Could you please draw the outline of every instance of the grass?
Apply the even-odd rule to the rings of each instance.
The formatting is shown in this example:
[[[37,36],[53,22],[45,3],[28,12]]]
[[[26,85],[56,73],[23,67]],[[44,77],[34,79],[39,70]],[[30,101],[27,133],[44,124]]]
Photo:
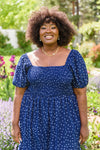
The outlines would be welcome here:
[[[93,90],[89,92],[87,92],[87,99],[88,109],[91,114],[98,115],[100,116],[100,92],[96,91],[94,92]]]
[[[88,110],[89,126],[89,137],[86,143],[83,145],[82,150],[86,150],[84,149],[91,150],[100,150],[100,92],[96,91],[98,90],[93,90],[93,89],[87,92],[87,98]]]

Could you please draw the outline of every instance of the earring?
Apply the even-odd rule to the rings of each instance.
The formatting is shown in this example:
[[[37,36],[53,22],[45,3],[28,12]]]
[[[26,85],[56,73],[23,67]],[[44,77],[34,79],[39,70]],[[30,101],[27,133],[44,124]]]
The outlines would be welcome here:
[[[41,40],[42,39],[38,40],[41,41]]]
[[[60,40],[60,37],[58,37],[58,40]]]

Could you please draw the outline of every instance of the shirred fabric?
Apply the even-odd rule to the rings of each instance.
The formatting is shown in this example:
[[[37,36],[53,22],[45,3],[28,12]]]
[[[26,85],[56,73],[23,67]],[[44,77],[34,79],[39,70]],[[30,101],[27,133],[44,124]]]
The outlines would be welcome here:
[[[73,91],[73,88],[80,88],[85,87],[88,83],[88,76],[85,64],[83,58],[77,50],[71,50],[71,51],[65,63],[65,65],[61,66],[51,66],[47,67],[37,66],[32,65],[29,59],[27,54],[22,55],[17,66],[16,71],[14,77],[13,84],[18,87],[27,87],[27,88],[22,99],[21,107],[20,112],[20,127],[21,131],[22,141],[19,146],[18,150],[80,150],[79,138],[80,134],[80,119],[78,105],[76,97]]]

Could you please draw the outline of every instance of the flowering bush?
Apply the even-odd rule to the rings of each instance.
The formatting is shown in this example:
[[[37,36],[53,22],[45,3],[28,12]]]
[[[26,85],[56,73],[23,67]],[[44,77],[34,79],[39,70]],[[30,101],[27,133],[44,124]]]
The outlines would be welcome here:
[[[86,58],[87,57],[89,52],[90,52],[91,48],[96,44],[92,41],[86,41],[84,42],[80,45],[79,45],[78,49],[81,54],[83,57],[84,58]]]
[[[2,98],[4,100],[8,99],[10,96],[13,100],[14,92],[14,88],[16,88],[12,85],[13,75],[14,77],[14,73],[16,66],[15,61],[15,57],[13,54],[9,60],[11,63],[9,70],[10,69],[7,73],[6,66],[7,64],[5,62],[3,56],[0,56],[0,81],[1,79],[0,84],[0,98]],[[13,71],[10,71],[11,70]]]
[[[6,70],[4,58],[3,56],[0,56],[0,79],[4,79],[8,77],[8,75],[13,76],[14,76],[14,72],[16,68],[15,59],[15,55],[12,55],[10,59],[9,60],[11,63],[10,68],[14,71],[9,73],[9,71],[7,76],[6,73],[7,75]]]
[[[0,56],[0,78],[4,79],[8,77],[7,76],[5,70],[5,65],[4,67],[5,62],[3,56]]]
[[[100,44],[99,44],[95,46],[90,50],[89,55],[89,57],[91,57],[92,62],[95,67],[99,67],[100,69]]]
[[[10,68],[14,70],[13,72],[10,72],[10,76],[14,76],[14,72],[16,68],[15,59],[15,55],[12,55],[10,59],[9,60],[11,63]]]
[[[17,145],[13,140],[11,136],[11,121],[12,113],[13,101],[12,103],[11,99],[10,97],[8,101],[6,101],[0,100],[0,150],[15,150],[17,146]]]
[[[79,31],[83,36],[83,41],[93,40],[96,41],[94,40],[98,38],[96,35],[96,33],[97,35],[100,30],[100,20],[99,22],[95,22],[83,24],[80,28]]]

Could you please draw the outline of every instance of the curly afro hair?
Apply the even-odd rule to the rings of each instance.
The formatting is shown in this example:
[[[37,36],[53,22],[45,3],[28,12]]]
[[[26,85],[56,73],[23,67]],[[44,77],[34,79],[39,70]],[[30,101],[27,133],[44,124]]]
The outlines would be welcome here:
[[[48,9],[47,7],[42,7],[41,10],[33,12],[30,17],[28,22],[28,26],[26,32],[26,40],[30,40],[34,45],[35,43],[38,47],[42,47],[43,45],[42,41],[40,41],[40,37],[39,34],[40,28],[43,24],[44,22],[47,23],[51,22],[55,23],[59,31],[59,38],[60,38],[57,42],[59,46],[65,46],[69,44],[72,39],[73,36],[77,34],[77,33],[68,19],[65,13],[55,8]]]

